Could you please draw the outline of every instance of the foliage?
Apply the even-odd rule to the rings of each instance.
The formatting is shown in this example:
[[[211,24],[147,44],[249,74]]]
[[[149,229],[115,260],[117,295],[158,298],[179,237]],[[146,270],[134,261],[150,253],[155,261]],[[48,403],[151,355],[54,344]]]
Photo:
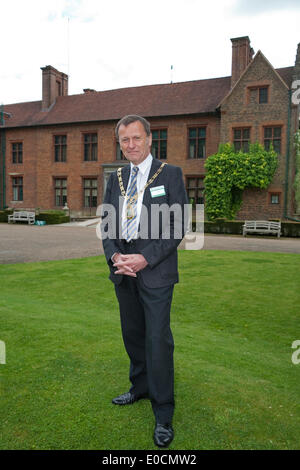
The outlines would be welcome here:
[[[47,225],[48,224],[58,224],[70,222],[70,217],[67,215],[65,215],[64,211],[60,210],[50,210],[48,211],[44,211],[36,213],[36,220],[45,221]],[[0,223],[7,222],[8,222],[8,215],[13,213],[13,209],[8,209],[4,211],[0,211]]]
[[[209,220],[213,220],[222,217],[233,220],[242,203],[242,191],[247,187],[257,187],[263,189],[267,188],[271,181],[276,170],[278,161],[276,153],[273,149],[267,151],[258,143],[250,145],[249,153],[236,152],[231,144],[220,144],[218,153],[210,156],[205,163],[206,173],[205,181],[206,213]]]
[[[298,130],[295,134],[295,139],[296,159],[296,174],[294,183],[295,197],[297,208],[297,213],[299,213],[300,211],[300,131]]]
[[[58,224],[70,222],[70,217],[67,215],[62,211],[45,211],[38,213],[40,214],[36,216],[36,220],[38,220],[45,221],[47,225],[54,224]]]
[[[0,223],[7,222],[8,222],[8,215],[12,214],[13,212],[14,211],[10,209],[7,209],[0,211]]]

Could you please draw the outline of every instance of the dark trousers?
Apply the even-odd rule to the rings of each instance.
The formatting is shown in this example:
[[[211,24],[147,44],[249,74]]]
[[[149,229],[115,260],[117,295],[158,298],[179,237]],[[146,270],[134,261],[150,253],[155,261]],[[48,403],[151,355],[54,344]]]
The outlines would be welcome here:
[[[173,355],[174,345],[172,333],[170,327],[170,310],[174,285],[158,288],[147,288],[138,273],[136,278],[125,276],[120,284],[115,286],[117,298],[119,302],[122,332],[125,348],[130,359],[130,368],[129,377],[132,384],[130,391],[137,396],[149,395],[156,420],[161,423],[171,422],[174,410],[174,374]],[[130,252],[129,246],[125,252]]]

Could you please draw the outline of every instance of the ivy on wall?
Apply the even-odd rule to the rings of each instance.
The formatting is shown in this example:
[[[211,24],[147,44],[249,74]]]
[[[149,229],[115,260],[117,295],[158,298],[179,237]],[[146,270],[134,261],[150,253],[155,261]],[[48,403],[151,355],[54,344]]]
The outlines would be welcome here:
[[[300,130],[298,130],[295,134],[295,138],[296,162],[296,174],[294,184],[296,206],[296,212],[300,214]]]
[[[273,177],[277,167],[278,161],[277,155],[272,148],[267,152],[259,143],[251,144],[248,153],[236,152],[232,144],[229,143],[225,144],[221,144],[217,153],[208,157],[205,166],[206,171],[205,184],[205,210],[208,220],[213,220],[217,218],[221,218],[234,219],[242,203],[242,192],[247,187],[255,187],[263,189],[268,187]]]

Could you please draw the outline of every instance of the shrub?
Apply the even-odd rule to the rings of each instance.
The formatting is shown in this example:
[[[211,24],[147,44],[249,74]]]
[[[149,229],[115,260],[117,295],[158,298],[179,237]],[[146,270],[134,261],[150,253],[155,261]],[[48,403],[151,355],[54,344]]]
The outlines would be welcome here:
[[[9,209],[5,209],[7,210],[0,211],[0,222],[2,223],[4,222],[8,222],[8,215],[12,214],[13,212],[13,210]]]
[[[46,221],[46,224],[57,224],[66,223],[70,221],[70,217],[65,215],[64,211],[52,211],[47,211],[41,212],[36,216],[36,220]]]
[[[252,187],[267,188],[271,181],[277,168],[278,160],[277,156],[273,149],[267,151],[258,143],[250,145],[249,153],[236,152],[231,144],[220,144],[218,153],[208,157],[205,166],[206,171],[205,184],[205,193],[206,203],[205,208],[206,214],[209,220],[213,220],[220,218],[234,219],[237,212],[241,208],[243,190],[247,187]]]
[[[64,211],[54,210],[50,210],[48,211],[43,211],[38,214],[36,214],[36,220],[46,221],[46,224],[57,224],[66,223],[70,221],[70,217],[65,215]],[[8,210],[0,211],[0,222],[8,222],[8,215],[13,213],[13,209],[6,209]]]

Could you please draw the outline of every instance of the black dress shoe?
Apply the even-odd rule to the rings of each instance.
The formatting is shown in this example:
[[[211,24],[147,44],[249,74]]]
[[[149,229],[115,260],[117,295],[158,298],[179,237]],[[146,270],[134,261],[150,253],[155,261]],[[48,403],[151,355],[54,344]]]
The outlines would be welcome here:
[[[172,427],[171,424],[167,423],[163,424],[157,423],[156,424],[154,432],[154,443],[159,447],[167,447],[172,441],[174,437],[174,432]]]
[[[125,405],[132,404],[142,398],[146,398],[146,396],[137,396],[134,394],[130,392],[128,392],[123,394],[122,394],[112,400],[112,403],[118,405]]]

